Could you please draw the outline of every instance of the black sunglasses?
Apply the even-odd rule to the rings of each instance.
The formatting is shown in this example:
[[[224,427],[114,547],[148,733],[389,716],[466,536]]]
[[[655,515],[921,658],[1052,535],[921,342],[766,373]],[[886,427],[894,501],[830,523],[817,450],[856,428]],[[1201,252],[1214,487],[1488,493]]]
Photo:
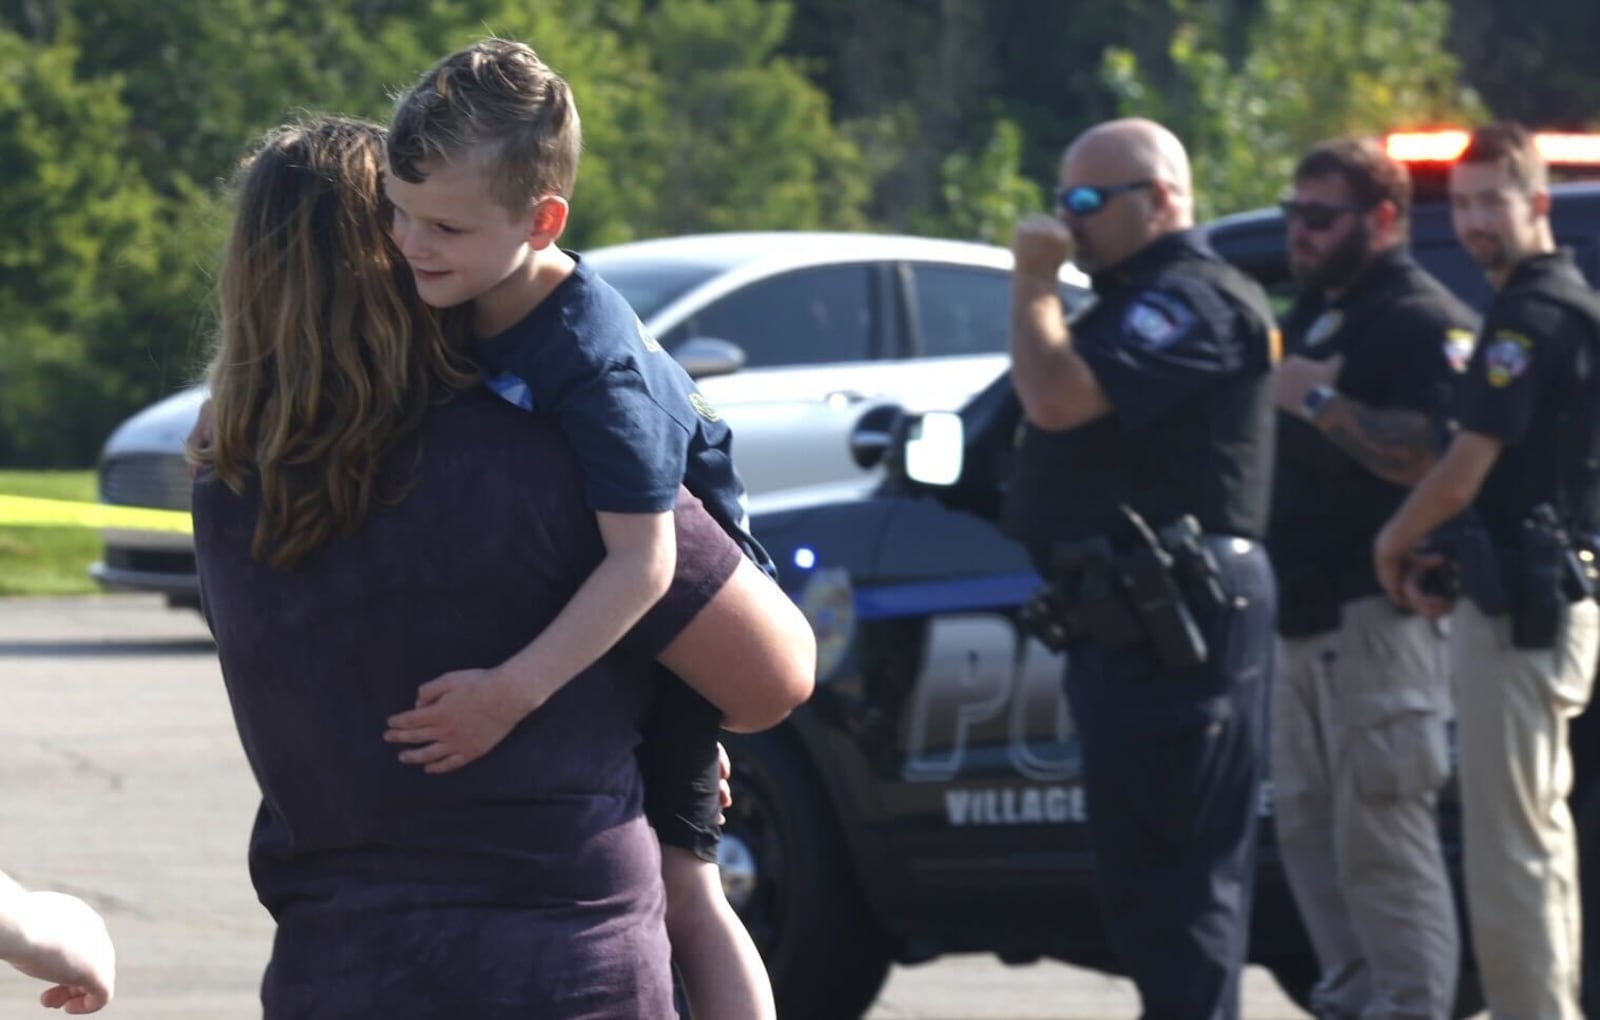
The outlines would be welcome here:
[[[1114,197],[1132,191],[1152,187],[1156,181],[1148,179],[1101,187],[1083,185],[1059,189],[1056,195],[1058,207],[1075,216],[1084,217],[1100,212]]]
[[[1372,209],[1373,205],[1336,204],[1317,202],[1298,202],[1290,200],[1285,200],[1278,203],[1287,223],[1298,219],[1309,229],[1316,231],[1328,230],[1339,218],[1348,213],[1364,213]]]

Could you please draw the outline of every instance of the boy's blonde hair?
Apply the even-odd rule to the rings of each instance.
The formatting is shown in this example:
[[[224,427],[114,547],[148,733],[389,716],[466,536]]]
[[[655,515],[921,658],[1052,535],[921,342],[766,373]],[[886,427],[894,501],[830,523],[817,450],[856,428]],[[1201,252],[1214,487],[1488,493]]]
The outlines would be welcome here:
[[[409,183],[420,183],[426,176],[424,164],[437,160],[452,162],[465,157],[480,160],[489,175],[490,193],[495,202],[514,214],[524,212],[531,201],[546,195],[569,196],[575,184],[581,148],[581,126],[570,87],[524,43],[488,38],[442,59],[400,98],[388,140],[390,171]]]

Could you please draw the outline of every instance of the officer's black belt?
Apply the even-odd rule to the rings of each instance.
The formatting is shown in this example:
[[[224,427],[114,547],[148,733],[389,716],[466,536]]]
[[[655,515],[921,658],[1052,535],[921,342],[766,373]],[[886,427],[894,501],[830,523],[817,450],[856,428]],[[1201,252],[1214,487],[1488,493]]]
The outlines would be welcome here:
[[[1243,553],[1255,544],[1250,540],[1203,534],[1193,517],[1185,517],[1157,531],[1150,528],[1136,512],[1123,507],[1127,527],[1118,534],[1056,544],[1052,550],[1052,569],[1045,588],[1024,610],[1023,627],[1047,645],[1058,649],[1083,638],[1113,650],[1145,646],[1164,672],[1188,669],[1206,662],[1208,650],[1196,620],[1197,612],[1219,608],[1226,598],[1213,548],[1219,538]]]

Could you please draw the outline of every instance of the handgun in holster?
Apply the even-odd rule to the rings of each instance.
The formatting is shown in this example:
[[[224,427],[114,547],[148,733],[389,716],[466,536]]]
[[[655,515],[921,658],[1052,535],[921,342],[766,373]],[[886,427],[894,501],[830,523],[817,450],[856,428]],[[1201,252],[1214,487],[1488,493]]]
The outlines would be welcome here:
[[[1185,515],[1158,532],[1161,546],[1171,555],[1177,580],[1193,609],[1221,609],[1227,600],[1221,581],[1221,570],[1215,557],[1202,540],[1203,534],[1196,519],[1191,515]]]
[[[1022,632],[1036,639],[1051,651],[1064,652],[1078,633],[1075,619],[1060,587],[1056,582],[1049,582],[1042,588],[1022,607],[1018,625]]]
[[[1056,543],[1051,549],[1051,561],[1046,584],[1023,608],[1019,622],[1023,631],[1057,652],[1079,637],[1088,637],[1108,648],[1122,648],[1142,640],[1142,634],[1123,593],[1115,555],[1108,539],[1098,536],[1089,539]]]
[[[1223,598],[1216,563],[1199,540],[1199,528],[1191,518],[1181,521],[1162,533],[1179,552],[1171,553],[1136,512],[1123,508],[1131,539],[1127,552],[1118,554],[1107,536],[1056,544],[1052,551],[1052,576],[1046,587],[1022,609],[1022,629],[1057,650],[1078,636],[1085,637],[1110,650],[1120,650],[1143,644],[1150,649],[1163,670],[1184,670],[1206,662],[1207,647],[1182,588],[1187,586],[1220,604]]]
[[[1124,505],[1122,512],[1135,537],[1131,551],[1120,558],[1119,564],[1126,591],[1142,629],[1157,660],[1166,670],[1183,670],[1204,664],[1209,650],[1180,584],[1179,561],[1164,545],[1139,514]],[[1195,560],[1193,552],[1183,552],[1185,573],[1205,569],[1205,559]],[[1174,534],[1181,538],[1186,526],[1180,521]],[[1199,534],[1197,524],[1193,530],[1197,547]],[[1222,598],[1219,584],[1215,597]],[[1214,572],[1209,580],[1218,581]],[[1201,578],[1202,589],[1207,585]]]
[[[1517,595],[1512,599],[1511,638],[1514,647],[1526,650],[1543,650],[1555,647],[1565,606],[1593,595],[1595,590],[1592,559],[1585,559],[1572,541],[1553,507],[1546,503],[1535,507],[1522,525],[1516,575],[1513,580]]]

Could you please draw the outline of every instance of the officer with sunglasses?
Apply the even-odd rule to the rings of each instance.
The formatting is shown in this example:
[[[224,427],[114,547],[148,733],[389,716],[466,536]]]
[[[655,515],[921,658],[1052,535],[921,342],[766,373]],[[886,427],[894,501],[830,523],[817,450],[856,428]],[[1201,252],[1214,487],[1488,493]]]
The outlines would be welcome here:
[[[1476,314],[1409,257],[1406,244],[1411,185],[1408,171],[1370,140],[1336,139],[1311,148],[1295,167],[1292,196],[1283,206],[1291,271],[1303,291],[1284,318],[1286,357],[1276,372],[1279,442],[1269,546],[1278,579],[1280,644],[1272,703],[1272,774],[1277,841],[1286,875],[1320,963],[1320,979],[1311,996],[1316,1016],[1334,1018],[1449,1018],[1460,968],[1458,925],[1437,827],[1436,798],[1449,773],[1446,730],[1450,705],[1442,636],[1428,619],[1401,611],[1383,595],[1369,552],[1374,538],[1439,452],[1448,390],[1472,351]]]
[[[1271,668],[1275,587],[1264,547],[1273,447],[1271,368],[1278,336],[1261,288],[1219,258],[1193,228],[1191,174],[1179,139],[1150,120],[1119,120],[1096,126],[1072,143],[1061,162],[1058,215],[1030,217],[1016,230],[1012,317],[1013,382],[1025,414],[1004,521],[1053,585],[1045,605],[1068,649],[1067,693],[1082,743],[1083,781],[1106,923],[1115,949],[1140,990],[1146,1020],[1220,1020],[1239,1016],[1239,975],[1246,958],[1268,679]],[[1069,324],[1057,295],[1057,269],[1070,258],[1092,276],[1096,301]]]

